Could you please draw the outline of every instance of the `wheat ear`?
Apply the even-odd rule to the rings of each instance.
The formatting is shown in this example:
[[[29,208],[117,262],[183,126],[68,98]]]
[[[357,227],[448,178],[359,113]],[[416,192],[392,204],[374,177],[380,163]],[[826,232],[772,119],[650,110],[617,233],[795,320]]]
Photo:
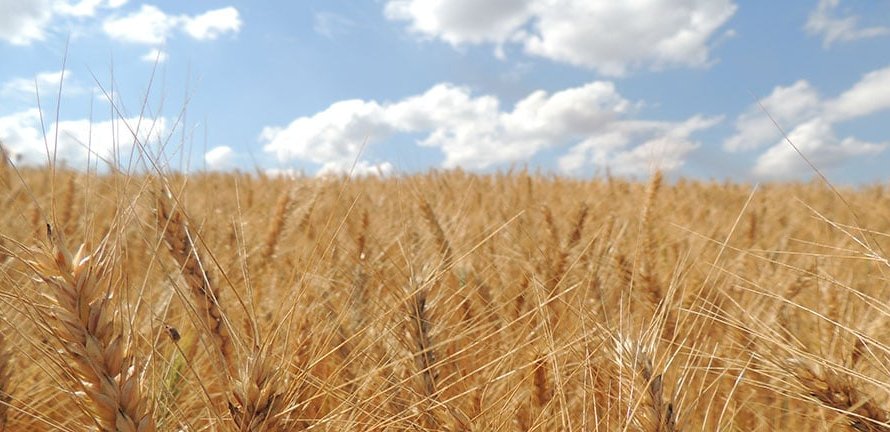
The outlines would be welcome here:
[[[198,312],[220,356],[223,363],[230,373],[235,370],[235,361],[232,341],[229,330],[224,321],[218,294],[215,290],[208,275],[204,269],[199,253],[193,241],[187,222],[187,218],[181,209],[175,206],[169,191],[158,194],[157,207],[158,223],[163,233],[163,238],[171,254],[178,264],[182,275],[190,289]]]
[[[644,284],[644,288],[653,304],[657,306],[663,299],[664,295],[660,286],[655,270],[655,253],[657,246],[653,224],[655,207],[658,194],[662,187],[663,181],[663,176],[661,171],[656,171],[653,175],[647,187],[646,195],[641,217],[641,232],[642,240],[640,244],[642,251],[641,259],[642,263],[641,268],[641,274]]]
[[[284,400],[283,388],[280,368],[274,367],[270,362],[265,349],[260,348],[255,353],[250,355],[244,365],[239,371],[239,377],[232,384],[231,397],[228,406],[237,430],[243,432],[255,432],[267,430],[277,430],[281,422],[281,414]]]
[[[814,399],[824,406],[841,413],[847,418],[847,424],[851,430],[859,432],[890,432],[888,424],[890,420],[890,414],[876,403],[872,398],[862,394],[855,386],[849,376],[842,376],[825,367],[820,368],[808,365],[805,361],[795,359],[790,362],[790,369],[802,387],[804,395]]]
[[[275,253],[289,214],[292,200],[289,191],[285,190],[279,197],[276,203],[275,210],[268,229],[266,233],[264,245],[261,253],[261,257],[264,263],[268,263]]]
[[[419,206],[423,218],[432,232],[434,236],[439,252],[443,256],[442,267],[445,268],[450,267],[454,260],[454,255],[453,250],[435,213],[429,203],[425,200],[421,198],[419,201]]]
[[[73,256],[64,245],[61,239],[48,225],[47,229],[53,250],[45,250],[31,264],[37,275],[51,290],[51,297],[55,303],[52,309],[52,332],[62,342],[65,351],[72,359],[70,366],[72,374],[79,380],[83,390],[95,408],[96,420],[102,431],[130,432],[148,432],[156,430],[149,402],[142,397],[133,359],[127,352],[127,341],[116,324],[118,313],[110,302],[113,282],[110,278],[112,260],[105,247],[106,243],[91,255],[87,255],[83,244]]]

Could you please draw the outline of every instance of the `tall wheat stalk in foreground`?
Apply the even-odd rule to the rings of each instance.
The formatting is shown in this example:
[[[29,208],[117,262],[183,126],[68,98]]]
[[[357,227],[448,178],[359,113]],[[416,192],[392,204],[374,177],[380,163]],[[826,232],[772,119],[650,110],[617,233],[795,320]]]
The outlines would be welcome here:
[[[60,234],[55,232],[47,225],[50,247],[39,252],[36,260],[30,263],[37,275],[50,290],[49,295],[54,301],[47,318],[52,335],[59,340],[70,361],[69,368],[79,384],[78,390],[84,392],[92,403],[98,428],[104,431],[131,432],[153,432],[155,428],[150,399],[143,398],[139,372],[141,366],[128,351],[129,342],[123,332],[117,307],[112,302],[117,282],[113,270],[113,256],[108,253],[108,244],[104,240],[98,249],[88,252],[84,244],[73,255],[65,246]]]

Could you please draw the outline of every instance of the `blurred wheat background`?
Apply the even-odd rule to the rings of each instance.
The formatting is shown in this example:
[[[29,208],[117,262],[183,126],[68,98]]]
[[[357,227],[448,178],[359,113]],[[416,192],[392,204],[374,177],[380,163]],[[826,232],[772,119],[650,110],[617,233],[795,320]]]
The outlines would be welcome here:
[[[890,293],[887,287],[890,192],[882,185],[836,191],[820,183],[752,185],[663,179],[657,172],[646,183],[615,179],[579,180],[514,171],[490,176],[454,171],[397,177],[284,178],[242,173],[179,175],[88,174],[61,169],[21,169],[3,166],[0,191],[0,429],[12,431],[275,431],[298,430],[351,431],[441,430],[446,431],[658,431],[889,430]]]

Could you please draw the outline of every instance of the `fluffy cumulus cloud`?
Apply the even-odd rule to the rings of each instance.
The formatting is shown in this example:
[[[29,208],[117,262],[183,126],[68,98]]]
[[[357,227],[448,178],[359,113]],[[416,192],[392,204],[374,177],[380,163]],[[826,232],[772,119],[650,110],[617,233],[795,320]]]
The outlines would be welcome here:
[[[512,43],[521,46],[526,53],[557,61],[594,69],[606,75],[620,76],[635,68],[660,68],[680,66],[702,67],[712,63],[709,53],[715,35],[735,13],[737,6],[730,0],[646,0],[633,2],[600,0],[495,0],[483,2],[468,0],[387,0],[384,11],[388,19],[408,22],[410,31],[426,38],[438,38],[456,46],[464,44],[494,43],[500,52],[504,44]]]
[[[830,122],[820,117],[816,117],[795,127],[790,133],[788,137],[808,160],[820,169],[829,169],[840,165],[848,159],[856,156],[873,155],[880,153],[887,147],[888,143],[873,143],[862,141],[852,137],[841,139],[837,137]],[[795,149],[783,142],[770,148],[759,157],[753,171],[757,177],[769,179],[791,179],[811,170],[806,161],[799,155]]]
[[[823,98],[807,81],[799,81],[789,86],[775,88],[771,94],[750,107],[735,122],[736,132],[724,142],[724,149],[731,152],[751,151],[770,146],[758,158],[752,173],[761,178],[795,178],[808,174],[811,170],[804,160],[783,138],[781,133],[763,111],[760,105],[772,116],[779,125],[788,130],[788,137],[808,159],[821,169],[839,166],[853,157],[881,153],[889,143],[871,143],[851,137],[838,138],[834,126],[847,121],[890,109],[890,66],[866,74],[849,89],[834,98]]]
[[[26,45],[36,40],[40,40],[44,38],[45,27],[52,17],[51,1],[47,0],[22,1],[17,0],[0,0],[0,39],[15,45]]]
[[[324,164],[317,173],[318,176],[336,176],[344,174],[344,173],[354,177],[360,177],[372,175],[383,176],[390,174],[393,170],[392,164],[388,162],[377,163],[373,163],[363,160],[359,160],[347,166],[336,162]]]
[[[509,110],[503,109],[498,98],[490,95],[475,95],[467,88],[445,83],[436,85],[424,93],[393,102],[355,100],[341,101],[314,115],[297,118],[285,127],[266,127],[260,135],[265,151],[275,155],[280,162],[307,161],[321,166],[321,172],[349,171],[364,146],[384,142],[399,133],[417,137],[417,145],[440,149],[444,156],[442,167],[481,169],[527,160],[545,149],[571,147],[559,161],[560,169],[573,173],[589,168],[610,167],[621,174],[645,174],[650,168],[675,169],[681,165],[686,154],[699,145],[689,137],[696,132],[714,125],[720,118],[695,117],[680,123],[645,121],[632,118],[638,105],[622,97],[611,82],[597,81],[553,93],[535,91],[519,101]],[[392,166],[359,160],[357,167],[389,170]]]
[[[506,41],[534,15],[533,10],[534,2],[527,0],[496,0],[481,2],[473,0],[389,0],[385,6],[384,12],[388,19],[408,21],[413,31],[426,36],[440,38],[453,45],[488,42],[501,43]]]
[[[115,164],[128,157],[134,145],[132,129],[137,131],[140,142],[145,143],[163,136],[166,132],[166,122],[163,118],[152,121],[133,118],[111,121],[70,120],[49,124],[45,139],[41,128],[39,112],[36,108],[0,117],[0,138],[13,161],[25,165],[42,164],[48,162],[47,149],[50,155],[55,154],[57,162],[83,169],[89,160],[93,166],[98,160],[100,166],[107,162]],[[54,140],[57,134],[58,141]]]
[[[890,108],[890,66],[866,74],[852,87],[826,105],[826,114],[831,121],[841,121],[867,115]]]
[[[367,141],[378,141],[390,135],[395,129],[384,120],[384,108],[375,102],[368,102],[360,100],[348,100],[335,103],[323,111],[310,116],[297,118],[285,127],[265,127],[260,135],[260,140],[265,143],[264,151],[274,154],[278,160],[285,163],[290,161],[301,160],[331,167],[337,166],[347,168],[360,153],[363,144]]]
[[[207,11],[196,15],[172,15],[151,4],[143,4],[137,9],[128,13],[121,13],[117,10],[126,4],[128,0],[27,0],[0,0],[0,41],[16,45],[26,45],[45,39],[47,32],[62,19],[73,20],[82,24],[92,19],[89,23],[97,22],[106,35],[116,40],[133,43],[151,45],[156,47],[143,56],[143,60],[154,63],[156,59],[164,62],[166,54],[162,52],[158,57],[158,47],[162,45],[177,31],[196,40],[214,40],[226,34],[237,34],[243,24],[238,10],[232,6]]]
[[[103,29],[107,35],[117,40],[136,43],[151,44],[162,44],[166,39],[168,35],[178,24],[179,18],[168,15],[154,5],[143,4],[139,10],[125,16],[107,19],[103,24]]]
[[[781,133],[775,126],[768,116],[764,115],[760,105],[781,125],[797,124],[808,118],[815,116],[821,109],[822,102],[818,93],[807,81],[802,80],[786,87],[776,87],[770,95],[760,100],[758,105],[751,106],[735,120],[736,133],[724,142],[724,149],[733,152],[755,149],[781,138]]]
[[[50,25],[55,17],[85,18],[94,16],[101,9],[115,9],[125,4],[126,0],[82,0],[74,2],[61,0],[0,0],[0,40],[15,45],[28,45],[35,41],[43,40]]]
[[[219,146],[210,150],[205,154],[204,159],[207,168],[211,170],[224,170],[234,168],[237,156],[234,150],[228,146]]]
[[[103,24],[103,31],[113,38],[129,42],[152,45],[160,45],[168,39],[173,31],[178,29],[196,40],[210,40],[215,39],[226,33],[237,33],[240,29],[242,24],[238,10],[233,7],[227,7],[208,11],[195,16],[183,15],[170,15],[153,5],[143,4],[139,10],[124,16],[115,16],[106,19]]]
[[[823,44],[826,48],[837,42],[847,42],[862,39],[890,35],[890,27],[880,26],[863,27],[859,25],[859,17],[854,15],[840,16],[837,11],[841,0],[821,0],[809,16],[804,28],[808,33],[822,37]]]
[[[183,30],[194,39],[199,40],[211,40],[216,39],[222,35],[228,33],[236,33],[240,30],[242,23],[237,9],[233,7],[226,7],[221,9],[211,10],[199,15],[192,17],[186,16],[182,17],[183,23]]]
[[[681,122],[635,121],[624,121],[609,123],[579,143],[571,147],[567,153],[558,160],[560,168],[565,172],[574,173],[587,166],[610,169],[612,173],[624,175],[645,174],[657,169],[668,171],[676,170],[682,166],[688,154],[700,145],[690,137],[696,132],[710,128],[722,121],[722,117],[707,117],[698,115]]]

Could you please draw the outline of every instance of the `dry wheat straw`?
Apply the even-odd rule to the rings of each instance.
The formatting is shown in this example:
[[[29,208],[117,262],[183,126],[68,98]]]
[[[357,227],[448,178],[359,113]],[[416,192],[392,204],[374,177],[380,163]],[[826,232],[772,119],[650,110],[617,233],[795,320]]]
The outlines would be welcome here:
[[[0,432],[4,432],[7,430],[8,416],[9,409],[13,400],[11,384],[12,376],[12,356],[6,341],[6,337],[0,332]]]

